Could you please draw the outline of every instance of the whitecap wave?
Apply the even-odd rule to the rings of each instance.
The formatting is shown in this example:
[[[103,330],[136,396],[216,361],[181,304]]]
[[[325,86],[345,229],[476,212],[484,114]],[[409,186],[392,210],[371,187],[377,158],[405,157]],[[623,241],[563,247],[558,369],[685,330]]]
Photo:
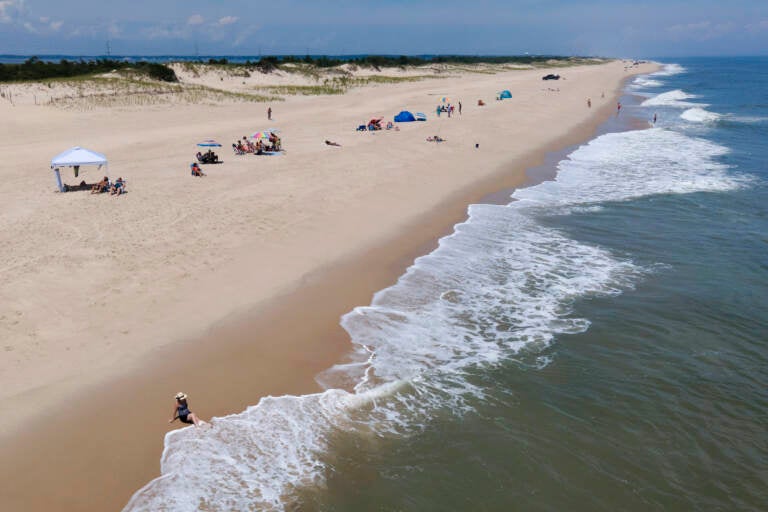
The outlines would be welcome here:
[[[684,101],[698,97],[678,89],[659,94],[642,102],[641,106],[660,106],[686,108],[699,107],[706,107],[707,105]]]
[[[716,122],[723,117],[721,114],[711,112],[699,107],[695,107],[684,111],[680,116],[683,119],[690,122],[699,123],[705,123],[707,124]]]
[[[662,81],[652,79],[648,76],[638,76],[630,86],[634,89],[641,89],[646,88],[659,87],[663,85]]]
[[[512,196],[526,204],[542,207],[582,205],[612,201],[621,201],[655,194],[680,194],[707,191],[724,191],[739,188],[749,181],[747,177],[731,176],[728,166],[719,162],[716,158],[727,153],[727,148],[706,140],[687,136],[670,130],[653,128],[646,130],[606,134],[577,149],[558,165],[559,171],[555,180],[516,191]]]
[[[665,64],[662,69],[656,72],[651,74],[651,76],[670,76],[687,72],[687,69],[680,65],[675,63],[671,63],[669,64]]]

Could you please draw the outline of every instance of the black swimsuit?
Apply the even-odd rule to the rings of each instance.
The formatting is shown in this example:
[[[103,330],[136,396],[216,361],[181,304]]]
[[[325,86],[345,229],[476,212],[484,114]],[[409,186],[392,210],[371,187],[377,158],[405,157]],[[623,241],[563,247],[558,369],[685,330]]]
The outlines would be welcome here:
[[[190,411],[187,405],[177,405],[177,415],[181,422],[190,424],[194,422],[188,419],[188,415],[192,413]]]

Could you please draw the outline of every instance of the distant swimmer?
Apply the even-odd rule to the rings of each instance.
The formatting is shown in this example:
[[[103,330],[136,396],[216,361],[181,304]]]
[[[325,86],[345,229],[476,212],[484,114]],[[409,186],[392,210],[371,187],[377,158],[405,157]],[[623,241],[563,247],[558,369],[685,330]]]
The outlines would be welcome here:
[[[658,114],[654,113],[653,118],[653,124],[655,125],[657,121],[657,115]]]
[[[171,423],[177,419],[186,424],[194,424],[197,428],[206,423],[198,418],[194,413],[190,411],[187,399],[187,394],[180,392],[175,395],[176,402],[173,411],[173,417],[168,421]]]

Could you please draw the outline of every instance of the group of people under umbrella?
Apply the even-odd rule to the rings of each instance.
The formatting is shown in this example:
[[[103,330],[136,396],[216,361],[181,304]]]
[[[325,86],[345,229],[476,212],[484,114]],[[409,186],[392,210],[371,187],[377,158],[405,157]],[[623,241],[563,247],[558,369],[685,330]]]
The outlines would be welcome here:
[[[233,152],[237,155],[254,154],[258,155],[265,154],[271,154],[282,151],[281,142],[280,138],[276,134],[277,130],[255,132],[250,138],[243,136],[242,140],[238,140],[232,144]],[[198,164],[214,164],[223,162],[212,149],[223,146],[214,139],[207,139],[197,144],[198,148],[207,148],[207,152],[198,151],[196,154],[197,161],[190,165],[192,176],[206,176]]]
[[[259,155],[267,153],[273,153],[282,151],[281,140],[273,129],[268,131],[262,131],[254,133],[250,138],[244,136],[239,140],[232,144],[233,151],[236,155],[253,154]]]

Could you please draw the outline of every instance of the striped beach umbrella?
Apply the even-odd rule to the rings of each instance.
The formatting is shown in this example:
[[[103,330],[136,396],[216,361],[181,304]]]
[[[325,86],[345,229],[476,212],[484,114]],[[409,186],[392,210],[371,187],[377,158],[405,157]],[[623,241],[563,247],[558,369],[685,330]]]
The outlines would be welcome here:
[[[258,131],[260,132],[255,132],[251,137],[254,141],[261,140],[264,142],[269,142],[270,136],[272,136],[272,132],[268,131]]]

